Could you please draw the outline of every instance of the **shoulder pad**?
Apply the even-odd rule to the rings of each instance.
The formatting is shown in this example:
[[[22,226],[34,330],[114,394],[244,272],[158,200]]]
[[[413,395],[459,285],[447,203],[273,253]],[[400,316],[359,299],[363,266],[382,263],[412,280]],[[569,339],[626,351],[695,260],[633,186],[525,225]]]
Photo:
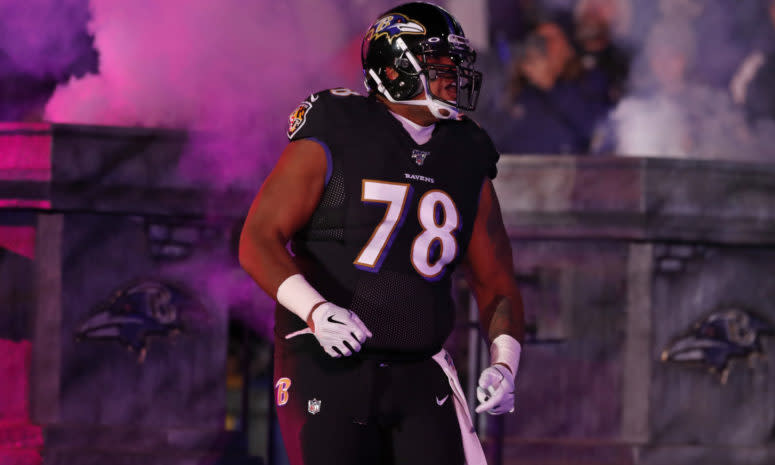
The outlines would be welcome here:
[[[290,140],[313,136],[320,131],[322,126],[325,126],[326,119],[323,114],[329,112],[325,107],[337,106],[352,102],[349,98],[342,97],[357,97],[364,98],[361,94],[350,89],[339,87],[325,90],[310,94],[306,99],[302,101],[290,115],[288,120],[287,135]]]
[[[327,90],[329,93],[335,96],[343,97],[352,96],[358,96],[362,97],[362,95],[356,91],[342,87]]]
[[[488,177],[494,179],[497,174],[497,165],[500,155],[486,130],[474,119],[467,115],[462,115],[457,120],[464,124],[465,130],[469,132],[478,146],[480,155],[485,164]]]

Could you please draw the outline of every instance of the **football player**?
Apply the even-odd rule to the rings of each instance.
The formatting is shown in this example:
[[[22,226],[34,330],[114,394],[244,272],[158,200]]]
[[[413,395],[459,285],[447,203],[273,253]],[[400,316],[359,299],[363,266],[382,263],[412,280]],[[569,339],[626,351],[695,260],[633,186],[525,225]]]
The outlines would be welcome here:
[[[292,464],[484,464],[484,456],[450,357],[441,347],[453,329],[452,271],[462,264],[480,309],[481,322],[491,346],[491,364],[479,377],[477,412],[500,414],[514,411],[514,382],[518,370],[524,327],[522,300],[514,278],[511,250],[493,185],[498,154],[486,133],[461,112],[475,108],[482,77],[473,67],[475,53],[458,22],[444,9],[428,3],[407,3],[383,13],[368,30],[363,41],[362,60],[367,96],[342,88],[314,92],[290,115],[287,134],[290,142],[252,203],[240,240],[240,260],[243,267],[267,293],[276,298],[275,400],[284,442]]]

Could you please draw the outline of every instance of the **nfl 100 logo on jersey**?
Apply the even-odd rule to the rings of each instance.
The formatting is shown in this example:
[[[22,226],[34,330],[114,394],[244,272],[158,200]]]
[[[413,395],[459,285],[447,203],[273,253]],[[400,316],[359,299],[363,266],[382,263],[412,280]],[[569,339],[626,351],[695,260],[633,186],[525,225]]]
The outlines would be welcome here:
[[[411,158],[414,159],[415,163],[420,166],[424,165],[425,160],[430,154],[430,152],[416,149],[415,148],[412,152]]]

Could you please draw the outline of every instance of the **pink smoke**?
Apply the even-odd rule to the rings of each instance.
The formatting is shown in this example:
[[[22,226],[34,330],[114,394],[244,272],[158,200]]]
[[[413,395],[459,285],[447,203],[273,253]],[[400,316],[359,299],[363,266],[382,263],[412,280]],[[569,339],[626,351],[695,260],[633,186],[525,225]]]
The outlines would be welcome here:
[[[296,104],[310,93],[324,88],[343,86],[362,90],[357,42],[371,20],[385,5],[384,1],[362,6],[358,14],[342,14],[347,0],[323,3],[310,0],[273,1],[145,0],[129,2],[118,0],[103,0],[91,2],[92,16],[91,29],[95,35],[95,44],[100,53],[100,74],[74,79],[59,88],[47,106],[46,118],[51,121],[72,123],[185,128],[195,131],[192,147],[181,165],[182,175],[209,185],[256,189],[286,142],[284,132],[287,117]]]
[[[190,142],[174,176],[180,176],[199,185],[221,191],[237,187],[253,196],[287,141],[285,134],[288,114],[310,93],[327,88],[344,86],[363,92],[359,53],[361,36],[376,16],[393,4],[386,0],[278,1],[212,0],[92,0],[91,5],[91,27],[100,56],[100,74],[74,79],[59,87],[47,106],[46,117],[49,121],[84,124],[182,128],[190,131]],[[233,258],[210,255],[167,268],[169,274],[191,277],[205,296],[264,336],[270,336],[273,303],[237,265]]]

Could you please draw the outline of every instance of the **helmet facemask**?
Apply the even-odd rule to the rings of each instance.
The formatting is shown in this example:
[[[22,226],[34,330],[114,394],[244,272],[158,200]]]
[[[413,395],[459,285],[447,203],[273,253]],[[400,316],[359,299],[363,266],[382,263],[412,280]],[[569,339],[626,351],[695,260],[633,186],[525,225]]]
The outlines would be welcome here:
[[[474,54],[452,54],[448,55],[454,64],[446,64],[427,61],[431,58],[445,55],[424,54],[419,56],[423,69],[422,73],[425,77],[424,83],[430,84],[434,79],[446,79],[451,81],[456,90],[455,99],[449,100],[433,92],[430,85],[425,86],[427,94],[433,99],[454,107],[458,110],[471,111],[475,109],[482,83],[482,74],[473,68]]]
[[[396,38],[396,44],[402,51],[401,55],[395,59],[393,68],[398,75],[395,79],[383,82],[388,79],[385,72],[380,70],[384,79],[380,79],[378,73],[372,69],[367,70],[368,76],[377,84],[376,90],[392,102],[410,105],[426,106],[434,117],[441,119],[452,119],[458,116],[460,110],[470,111],[475,108],[481,86],[482,75],[472,67],[476,55],[468,46],[467,38],[449,35],[450,46],[442,48],[434,46],[437,42],[426,41],[418,54],[413,53],[401,38]],[[430,81],[444,78],[451,80],[456,89],[456,98],[446,99],[431,90]],[[450,57],[452,64],[439,63],[435,60],[429,61],[434,57]],[[421,94],[425,94],[423,99],[414,99]]]

